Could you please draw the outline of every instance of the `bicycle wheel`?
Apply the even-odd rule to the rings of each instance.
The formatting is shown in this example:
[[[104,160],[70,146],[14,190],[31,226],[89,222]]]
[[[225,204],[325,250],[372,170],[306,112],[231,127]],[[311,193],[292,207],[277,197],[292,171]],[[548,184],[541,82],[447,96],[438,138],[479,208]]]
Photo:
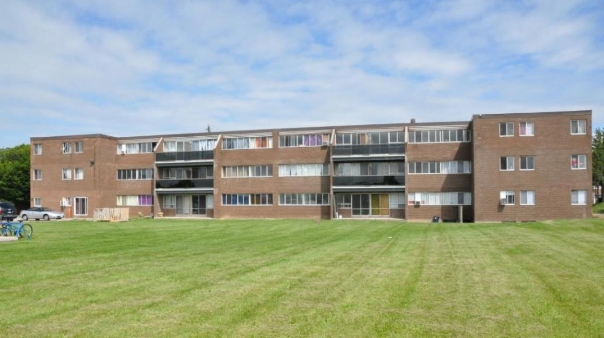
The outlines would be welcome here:
[[[23,224],[20,231],[19,236],[21,238],[25,238],[30,239],[33,233],[33,229],[31,225],[29,224]]]
[[[9,226],[3,225],[0,229],[0,236],[12,236],[13,234],[11,228]]]

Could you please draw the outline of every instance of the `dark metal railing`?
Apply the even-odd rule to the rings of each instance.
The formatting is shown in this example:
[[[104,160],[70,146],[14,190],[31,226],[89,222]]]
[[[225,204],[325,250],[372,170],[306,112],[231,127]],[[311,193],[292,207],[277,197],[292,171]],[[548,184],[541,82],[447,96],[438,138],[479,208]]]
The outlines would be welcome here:
[[[336,145],[332,147],[332,156],[363,156],[378,155],[395,154],[399,155],[405,154],[405,144],[374,144],[370,145]]]
[[[183,151],[181,152],[170,152],[156,153],[156,162],[182,161],[189,161],[210,160],[214,159],[214,151]]]
[[[212,179],[160,179],[156,181],[156,189],[184,188],[213,188],[213,184],[214,180]]]
[[[398,185],[405,186],[405,175],[395,175],[393,176],[333,176],[333,186],[362,186],[383,185],[394,186]]]

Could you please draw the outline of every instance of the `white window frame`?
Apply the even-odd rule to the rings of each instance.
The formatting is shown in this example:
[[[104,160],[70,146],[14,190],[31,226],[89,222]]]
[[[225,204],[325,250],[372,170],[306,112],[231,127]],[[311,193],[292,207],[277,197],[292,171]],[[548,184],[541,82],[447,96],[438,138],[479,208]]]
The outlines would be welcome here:
[[[526,121],[522,122],[519,122],[519,136],[534,136],[535,134],[534,126],[534,122],[531,122]],[[523,124],[524,126],[524,133],[522,132],[523,128]],[[530,125],[530,129],[529,127]]]
[[[533,190],[522,190],[524,191],[520,191],[520,205],[534,205],[536,204],[535,199],[535,191]]]
[[[571,193],[571,205],[587,205],[587,190],[572,190]]]
[[[279,195],[279,205],[282,206],[329,206],[330,204],[329,193],[283,193]]]
[[[587,155],[581,154],[573,154],[570,159],[571,161],[571,170],[583,170],[587,169]]]
[[[62,145],[62,152],[63,154],[67,154],[71,153],[71,143],[69,142],[63,142]]]
[[[329,164],[323,163],[319,163],[317,164],[280,164],[278,168],[278,177],[298,177],[321,176],[330,176]]]
[[[501,156],[499,160],[499,167],[500,171],[514,171],[515,169],[515,160],[514,156]],[[501,165],[502,159],[506,158],[506,169],[502,169]],[[511,169],[510,166],[510,162],[511,164]]]
[[[42,179],[42,170],[40,169],[34,169],[33,172],[33,180],[37,181],[41,181]]]
[[[502,137],[513,137],[514,135],[514,122],[501,122],[498,124],[499,132],[499,136]],[[505,134],[502,134],[502,126],[505,125]],[[511,128],[511,132],[510,134],[510,130]]]
[[[500,197],[499,195],[500,200],[500,204],[503,205],[515,205],[515,192],[513,191],[500,191]],[[505,200],[504,203],[501,203],[504,199]]]
[[[60,206],[64,207],[68,207],[71,206],[71,197],[63,197],[60,202]]]
[[[64,168],[63,170],[62,168],[62,180],[72,180],[72,169],[68,168]]]
[[[74,171],[74,180],[83,180],[84,178],[84,169],[80,168],[75,168]]]
[[[586,133],[586,120],[571,120],[570,127],[570,131],[571,135],[585,135]]]
[[[42,198],[40,197],[34,197],[33,200],[33,206],[36,207],[41,207],[42,205]]]
[[[74,142],[74,153],[83,153],[83,141],[76,141],[78,142]]]
[[[535,163],[535,156],[531,155],[522,155],[524,156],[520,156],[519,163],[520,161],[520,169],[518,170],[525,171],[534,171],[535,169],[536,164]],[[532,168],[529,168],[528,166],[529,162],[528,159],[531,158],[532,158]],[[523,159],[525,159],[525,164],[527,167],[527,168],[523,168]]]
[[[77,216],[84,216],[88,215],[88,198],[86,197],[74,197],[74,215]],[[84,203],[83,210],[85,212],[81,212],[80,208],[82,208],[82,203]]]
[[[417,201],[422,205],[468,205],[472,205],[472,192],[410,192],[408,195],[408,199],[407,203],[410,205],[415,205]]]
[[[165,209],[176,209],[176,195],[164,195],[162,198],[162,208]]]
[[[43,147],[42,149],[42,144],[38,143],[34,144],[34,149],[33,154],[36,155],[42,155]]]

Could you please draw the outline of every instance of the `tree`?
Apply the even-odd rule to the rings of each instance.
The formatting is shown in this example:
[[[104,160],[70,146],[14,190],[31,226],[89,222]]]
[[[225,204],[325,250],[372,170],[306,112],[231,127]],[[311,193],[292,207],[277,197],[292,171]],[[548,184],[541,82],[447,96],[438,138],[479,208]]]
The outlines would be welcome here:
[[[14,203],[19,210],[30,206],[30,144],[23,144],[12,148],[0,148],[0,200],[7,201]]]

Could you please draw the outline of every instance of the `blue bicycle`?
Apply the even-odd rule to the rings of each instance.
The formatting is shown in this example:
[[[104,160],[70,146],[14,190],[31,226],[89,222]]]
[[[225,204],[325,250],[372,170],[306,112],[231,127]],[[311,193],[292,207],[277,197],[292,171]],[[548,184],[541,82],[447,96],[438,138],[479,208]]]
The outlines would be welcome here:
[[[19,238],[24,238],[31,239],[33,232],[33,227],[29,224],[23,224],[21,221],[17,222],[12,222],[9,221],[5,222],[0,222],[0,236],[15,236]]]

